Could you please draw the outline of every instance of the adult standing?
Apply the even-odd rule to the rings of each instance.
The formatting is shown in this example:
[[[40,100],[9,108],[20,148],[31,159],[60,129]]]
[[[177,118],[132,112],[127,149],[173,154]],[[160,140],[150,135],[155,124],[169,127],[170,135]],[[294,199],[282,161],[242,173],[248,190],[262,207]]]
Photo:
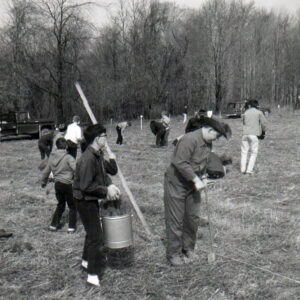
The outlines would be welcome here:
[[[53,130],[49,130],[49,131],[42,135],[41,136],[39,139],[38,144],[39,152],[40,150],[41,159],[44,160],[47,155],[47,159],[48,158],[52,150],[53,144],[53,139],[55,134]]]
[[[123,141],[123,135],[121,135],[125,132],[124,131],[127,127],[131,126],[131,122],[130,122],[124,121],[126,122],[121,122],[117,124],[116,128],[117,134],[118,135],[116,143],[122,145]]]
[[[77,150],[78,144],[79,143],[82,141],[82,131],[79,125],[80,123],[80,117],[78,116],[74,116],[73,119],[73,123],[72,123],[69,125],[68,126],[65,134],[65,138],[67,141],[68,147],[67,149],[70,155],[71,155],[76,159],[77,154]]]
[[[99,216],[99,206],[98,199],[118,200],[120,193],[119,189],[113,184],[108,174],[115,175],[117,172],[117,166],[115,156],[107,146],[106,131],[105,127],[99,124],[88,126],[84,132],[84,135],[87,147],[77,162],[73,186],[73,195],[76,200],[77,208],[85,230],[86,234],[82,259],[82,266],[87,269],[88,273],[87,282],[94,285],[99,286],[99,275],[103,269],[104,265],[104,255],[101,249],[103,245],[103,239]],[[104,149],[108,151],[109,161],[104,159]]]
[[[205,174],[206,170],[207,160],[211,150],[211,142],[222,136],[229,138],[231,134],[230,127],[213,118],[201,116],[199,121],[201,122],[201,128],[186,134],[181,138],[177,144],[172,157],[170,166],[166,169],[164,184],[164,201],[165,211],[166,233],[167,240],[166,253],[167,258],[171,265],[176,266],[184,264],[186,259],[193,259],[195,256],[194,251],[199,223],[200,215],[201,190],[205,189],[206,183],[200,178]]]
[[[267,121],[262,112],[258,109],[259,105],[257,100],[250,100],[248,103],[248,107],[245,112],[242,116],[243,128],[242,140],[241,145],[241,172],[244,174],[253,174],[253,171],[255,164],[258,152],[259,143],[258,139],[265,133],[266,129],[266,125]],[[250,152],[248,164],[247,165],[247,160],[248,152]]]

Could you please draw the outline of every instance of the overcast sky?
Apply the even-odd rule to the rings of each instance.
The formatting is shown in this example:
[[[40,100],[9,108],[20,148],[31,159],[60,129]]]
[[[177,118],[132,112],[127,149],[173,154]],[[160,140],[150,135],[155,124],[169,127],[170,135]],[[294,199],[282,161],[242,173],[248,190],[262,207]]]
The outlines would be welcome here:
[[[256,7],[263,7],[269,10],[273,9],[277,12],[280,11],[284,11],[290,13],[296,13],[297,10],[300,9],[300,0],[254,0]],[[87,10],[87,14],[91,17],[91,20],[99,24],[104,23],[107,18],[107,14],[105,9],[93,5]],[[163,2],[174,2],[183,7],[195,8],[199,8],[199,7],[208,0],[160,0]],[[8,0],[0,0],[0,24],[3,24],[3,22],[7,17],[6,11],[7,5]],[[117,2],[117,0],[95,0],[93,1],[99,4],[104,4],[108,7],[111,2],[110,8],[111,7],[115,6],[112,4]],[[244,0],[244,2],[250,2],[250,0]],[[80,2],[80,0],[77,1]]]

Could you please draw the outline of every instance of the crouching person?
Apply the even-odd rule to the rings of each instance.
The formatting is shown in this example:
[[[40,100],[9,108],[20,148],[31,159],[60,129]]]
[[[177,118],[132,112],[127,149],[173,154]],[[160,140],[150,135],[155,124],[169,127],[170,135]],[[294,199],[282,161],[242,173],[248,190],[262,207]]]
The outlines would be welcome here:
[[[100,224],[98,199],[118,200],[120,196],[120,191],[112,182],[108,174],[115,175],[117,172],[117,166],[115,156],[107,146],[106,128],[99,124],[91,125],[84,130],[84,135],[87,147],[77,162],[73,186],[73,196],[76,198],[77,208],[86,233],[82,258],[82,267],[88,270],[88,275],[87,282],[93,285],[100,286],[99,280],[99,276],[104,269],[104,254],[101,249],[103,248],[103,235]],[[104,152],[105,148],[109,157],[109,161],[104,159]]]
[[[76,228],[76,220],[77,214],[75,204],[73,198],[72,183],[76,164],[75,160],[72,156],[68,154],[66,150],[67,146],[67,141],[62,137],[57,139],[56,144],[57,150],[51,152],[47,165],[42,174],[42,189],[47,185],[48,177],[52,171],[54,179],[55,185],[55,189],[56,197],[58,202],[57,207],[52,218],[51,224],[48,230],[55,231],[59,228],[61,218],[65,210],[66,202],[69,208],[69,225],[68,232],[71,233],[75,232]]]
[[[164,200],[167,244],[166,255],[171,265],[178,266],[192,260],[195,256],[194,250],[197,237],[197,232],[200,219],[200,213],[201,191],[206,187],[206,182],[200,178],[206,173],[207,162],[211,149],[211,143],[222,135],[228,138],[231,134],[230,128],[217,120],[202,116],[200,121],[201,125],[199,129],[186,134],[178,141],[172,157],[170,166],[166,169],[164,184]]]

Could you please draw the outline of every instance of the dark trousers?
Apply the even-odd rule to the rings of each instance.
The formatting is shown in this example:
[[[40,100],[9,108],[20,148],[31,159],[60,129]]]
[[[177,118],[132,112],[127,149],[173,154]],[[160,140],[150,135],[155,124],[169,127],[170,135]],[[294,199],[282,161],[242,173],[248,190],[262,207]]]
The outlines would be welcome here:
[[[38,145],[42,161],[45,157],[46,155],[48,158],[51,152],[51,147],[46,145],[40,144]]]
[[[159,146],[167,146],[168,144],[168,142],[169,130],[168,130],[164,128],[163,128],[159,130],[156,136],[156,145]]]
[[[88,261],[88,274],[99,274],[103,270],[104,266],[104,255],[100,248],[102,248],[103,244],[103,234],[102,229],[100,225],[99,205],[97,200],[77,200],[77,208],[85,230],[86,234],[83,252],[82,259]]]
[[[70,140],[67,140],[67,152],[76,159],[77,153],[77,144],[76,144]]]
[[[60,182],[55,182],[55,187],[56,197],[58,202],[57,207],[52,218],[51,226],[57,227],[59,224],[67,203],[67,204],[69,208],[69,228],[76,228],[77,213],[76,211],[75,202],[73,199],[72,184],[67,184]]]
[[[121,145],[123,142],[123,138],[121,128],[118,126],[116,126],[117,133],[118,135],[116,143]]]
[[[197,233],[200,217],[201,193],[175,184],[165,176],[164,187],[164,195],[165,217],[166,228],[167,246],[166,253],[168,259],[175,255],[180,255],[183,251],[194,250],[197,238]]]

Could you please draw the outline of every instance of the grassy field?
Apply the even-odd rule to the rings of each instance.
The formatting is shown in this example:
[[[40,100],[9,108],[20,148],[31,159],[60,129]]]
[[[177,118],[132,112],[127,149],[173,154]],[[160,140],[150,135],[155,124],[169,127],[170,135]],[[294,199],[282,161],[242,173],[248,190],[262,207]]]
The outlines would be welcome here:
[[[268,118],[269,128],[265,139],[260,144],[255,176],[240,176],[239,169],[241,129],[241,120],[227,120],[233,131],[232,139],[228,142],[223,138],[215,144],[215,151],[220,154],[226,153],[232,156],[233,162],[225,179],[218,180],[208,191],[213,232],[213,243],[216,259],[215,264],[208,264],[207,257],[209,250],[209,231],[207,227],[199,227],[204,236],[197,241],[197,252],[201,258],[198,262],[178,268],[171,267],[166,263],[164,241],[165,235],[163,201],[163,176],[174,148],[171,143],[167,148],[153,148],[155,140],[149,128],[149,122],[144,122],[142,132],[137,121],[125,133],[125,144],[121,146],[115,144],[116,134],[114,127],[108,124],[108,140],[131,190],[155,238],[150,240],[133,210],[134,250],[134,260],[132,265],[127,267],[106,267],[100,289],[86,285],[86,274],[80,266],[84,235],[83,224],[79,223],[77,232],[73,235],[67,234],[66,216],[62,230],[53,233],[47,230],[56,205],[53,183],[47,185],[48,193],[40,188],[38,167],[40,159],[36,140],[5,141],[0,144],[0,227],[14,233],[12,238],[0,240],[0,300],[33,299],[191,299],[300,299],[300,233],[299,229],[300,161],[300,114],[286,112],[282,113],[274,112]],[[183,133],[182,117],[173,118],[169,141]],[[113,176],[113,181],[121,188],[119,177]],[[201,215],[206,216],[206,208],[203,201]]]

